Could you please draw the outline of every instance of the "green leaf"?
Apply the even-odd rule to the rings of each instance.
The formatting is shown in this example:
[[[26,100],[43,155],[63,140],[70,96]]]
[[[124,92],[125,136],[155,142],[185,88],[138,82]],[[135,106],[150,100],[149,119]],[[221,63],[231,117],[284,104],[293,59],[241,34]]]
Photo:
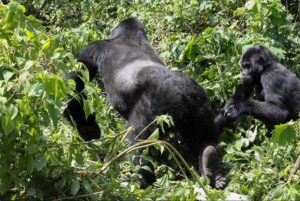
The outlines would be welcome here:
[[[0,103],[3,104],[7,103],[7,98],[2,96],[0,96]]]
[[[30,33],[38,34],[44,30],[44,27],[42,26],[42,22],[34,17],[35,16],[27,16],[26,19],[26,27]]]
[[[165,132],[164,128],[164,124],[167,124],[168,128],[172,127],[173,125],[174,127],[174,122],[172,117],[168,115],[159,115],[161,116],[157,116],[156,119],[157,123],[160,127],[161,128],[163,133]]]
[[[261,161],[265,154],[265,153],[264,149],[258,146],[255,146],[254,149],[254,156],[257,161]]]
[[[248,195],[249,194],[249,190],[247,186],[243,186],[243,184],[240,188],[241,192],[245,195]]]
[[[18,108],[16,106],[12,105],[10,105],[7,109],[6,115],[10,117],[10,120],[16,119],[14,118],[17,116],[18,112]]]
[[[281,196],[283,196],[281,195],[285,192],[284,191],[282,186],[280,186],[276,187],[276,188],[272,193],[272,197],[277,199],[278,198]]]
[[[208,27],[206,28],[205,28],[203,32],[205,35],[209,35],[212,34],[212,33],[215,29],[212,27]]]
[[[244,15],[245,11],[245,7],[239,7],[241,8],[237,8],[234,12],[234,14],[239,16]]]
[[[241,140],[239,140],[235,142],[234,145],[237,151],[241,151],[242,146],[243,148],[244,142]]]
[[[280,145],[285,145],[290,143],[294,140],[296,139],[296,132],[293,126],[288,123],[284,124],[282,124],[275,126],[275,128],[272,132],[272,142],[277,143]]]
[[[35,169],[39,170],[38,171],[45,167],[47,165],[47,161],[44,157],[43,155],[38,155],[35,160]]]
[[[272,47],[274,46],[270,46],[268,47],[272,53],[276,55],[279,59],[284,59],[286,52],[286,51],[280,48]]]
[[[31,197],[36,196],[37,192],[36,194],[36,189],[32,188],[28,189],[26,192],[26,196],[30,197],[33,196]]]
[[[194,61],[198,54],[198,48],[196,44],[195,43],[195,37],[191,37],[193,38],[188,42],[187,46],[188,50],[187,49],[188,53],[187,56],[189,60]]]
[[[8,80],[15,74],[13,72],[6,70],[3,71],[3,76],[4,80]]]
[[[247,10],[251,10],[255,5],[255,1],[254,0],[250,0],[245,4],[245,7]]]
[[[0,166],[0,193],[3,193],[7,191],[7,189],[8,191],[10,187],[12,182],[9,171],[3,167]]]
[[[33,172],[34,168],[34,163],[35,165],[33,156],[28,155],[26,162],[26,166],[28,173],[29,173]]]
[[[16,106],[12,105],[11,105],[6,108],[5,114],[2,118],[1,121],[1,125],[3,130],[6,135],[10,134],[16,127],[16,121],[14,120],[18,113],[18,110]]]
[[[47,112],[55,128],[56,126],[57,128],[58,121],[60,118],[61,112],[60,108],[59,108],[52,104],[48,104],[46,107]]]
[[[93,190],[90,184],[85,180],[82,182],[82,184],[87,192],[89,193],[93,193]]]
[[[68,90],[68,94],[72,93],[76,88],[76,82],[74,80],[70,79],[68,80],[67,81],[67,86],[66,90]]]
[[[7,6],[3,5],[0,5],[0,11],[3,11],[8,9]]]
[[[151,140],[158,140],[159,138],[159,133],[160,135],[159,130],[158,128],[156,129],[155,130],[151,135],[150,135],[148,139]]]
[[[84,103],[83,106],[84,111],[86,119],[90,114],[94,113],[93,112],[93,109],[92,100],[85,100],[84,98],[83,103]]]
[[[27,150],[26,148],[28,154],[32,154],[33,155],[39,152],[40,150],[39,149],[39,145],[35,144],[31,144],[27,146]]]
[[[161,145],[159,146],[160,150],[159,148],[161,154],[163,154],[164,150],[165,150],[165,146]]]
[[[20,22],[20,17],[25,11],[25,7],[21,5],[17,2],[13,2],[9,3],[8,11],[5,20],[5,24],[4,29],[16,29]]]
[[[251,199],[249,195],[249,197],[245,195],[239,194],[238,193],[230,192],[228,196],[227,195],[226,200],[231,201],[250,201]],[[245,187],[244,185],[243,187]]]
[[[44,84],[40,83],[36,83],[32,85],[31,84],[28,94],[29,98],[31,96],[41,96],[45,90],[45,88]]]
[[[55,186],[58,188],[62,188],[65,187],[65,186],[67,182],[66,178],[64,177],[56,183],[55,182]]]
[[[42,51],[43,51],[46,57],[46,58],[50,59],[51,56],[52,58],[53,54],[54,56],[55,50],[58,46],[58,42],[56,38],[56,37],[53,36],[48,39],[46,41],[43,45],[42,47]]]
[[[27,70],[31,68],[34,64],[35,63],[31,60],[29,60],[25,62],[25,65],[23,70]]]
[[[24,155],[20,160],[19,164],[20,164],[19,168],[30,173],[34,170],[35,162],[32,155]]]
[[[182,197],[182,195],[183,197],[186,189],[183,187],[176,187],[175,191],[175,195],[178,196]]]
[[[27,29],[25,29],[26,36],[27,40],[32,40],[30,39],[34,37],[34,34]]]
[[[85,84],[85,90],[87,93],[85,94],[89,94],[96,93],[96,88],[94,84],[88,82],[88,83]]]
[[[289,195],[287,196],[289,196],[291,200],[300,200],[300,185],[298,184],[294,184],[296,185],[292,185],[288,192]]]
[[[72,184],[71,185],[71,193],[72,195],[76,195],[80,188],[80,185],[78,181],[77,180],[73,180]]]
[[[90,78],[89,71],[85,70],[82,70],[81,73],[82,76],[81,76],[84,82],[85,80],[85,82],[89,81],[89,76]]]

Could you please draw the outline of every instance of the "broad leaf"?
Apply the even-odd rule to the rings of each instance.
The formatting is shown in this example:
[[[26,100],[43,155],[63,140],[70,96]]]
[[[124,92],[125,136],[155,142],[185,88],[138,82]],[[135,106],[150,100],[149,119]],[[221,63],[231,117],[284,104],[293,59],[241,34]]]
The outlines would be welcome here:
[[[296,132],[293,126],[287,123],[288,124],[283,124],[275,126],[275,128],[272,132],[272,142],[277,143],[281,145],[285,145],[290,143],[294,140],[296,139]]]

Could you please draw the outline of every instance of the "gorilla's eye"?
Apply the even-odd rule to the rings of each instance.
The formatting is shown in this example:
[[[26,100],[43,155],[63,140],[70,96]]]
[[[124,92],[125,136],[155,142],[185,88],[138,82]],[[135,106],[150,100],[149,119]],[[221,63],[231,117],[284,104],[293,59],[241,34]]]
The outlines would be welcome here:
[[[264,60],[265,62],[264,58],[260,57],[259,56],[258,63],[260,64],[264,64],[265,63]]]
[[[245,64],[242,64],[242,66],[244,69],[248,69],[251,68],[251,64],[247,63],[243,63]]]

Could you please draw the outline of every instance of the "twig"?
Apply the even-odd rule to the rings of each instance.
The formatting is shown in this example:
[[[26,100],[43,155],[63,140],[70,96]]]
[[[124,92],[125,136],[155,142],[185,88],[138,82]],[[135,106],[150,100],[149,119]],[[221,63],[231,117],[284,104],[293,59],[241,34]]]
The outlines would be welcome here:
[[[105,192],[97,192],[93,193],[83,195],[75,196],[74,196],[62,198],[55,199],[52,201],[57,201],[70,200],[74,200],[76,198],[80,198],[89,197],[93,195],[103,194]]]
[[[120,153],[115,157],[102,166],[98,171],[96,171],[92,177],[94,177],[108,169],[111,164],[115,162],[121,158],[125,155],[135,150],[159,144],[166,147],[166,149],[170,152],[180,169],[183,173],[186,177],[186,175],[180,163],[179,162],[180,160],[183,164],[183,165],[189,173],[197,182],[203,190],[209,200],[210,199],[210,195],[201,182],[198,175],[195,171],[193,171],[185,160],[182,156],[170,143],[160,140],[145,140],[138,142],[132,146],[126,149]]]
[[[291,184],[292,178],[292,177],[300,168],[300,154],[299,157],[298,157],[294,166],[291,172],[287,182],[289,183],[287,184]]]

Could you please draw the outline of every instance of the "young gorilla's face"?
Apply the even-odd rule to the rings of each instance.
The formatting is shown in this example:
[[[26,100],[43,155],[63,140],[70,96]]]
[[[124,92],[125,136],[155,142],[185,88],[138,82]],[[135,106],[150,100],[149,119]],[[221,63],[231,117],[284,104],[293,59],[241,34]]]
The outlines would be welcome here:
[[[240,75],[242,83],[246,83],[250,82],[259,78],[264,69],[264,66],[269,62],[268,60],[268,56],[267,56],[263,46],[255,46],[250,48],[242,55],[240,63],[241,67],[241,75]]]
[[[240,78],[242,83],[246,83],[252,81],[252,75],[251,70],[252,66],[250,62],[243,61],[245,62],[241,63],[241,69]]]

